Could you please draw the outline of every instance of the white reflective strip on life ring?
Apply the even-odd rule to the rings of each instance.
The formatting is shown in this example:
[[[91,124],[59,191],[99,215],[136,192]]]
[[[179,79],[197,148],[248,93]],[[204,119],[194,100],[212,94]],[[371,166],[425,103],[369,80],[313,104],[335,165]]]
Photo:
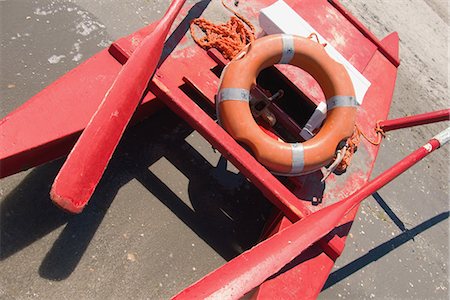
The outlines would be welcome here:
[[[238,101],[249,102],[250,98],[250,91],[246,89],[238,88],[224,88],[219,91],[218,96],[218,103],[225,101],[231,100],[232,101]]]
[[[302,172],[304,168],[305,163],[304,160],[304,148],[302,143],[293,143],[292,145],[291,143],[292,151],[292,168],[290,172],[292,174],[298,174]]]
[[[327,110],[329,111],[337,107],[358,107],[359,105],[355,96],[334,96],[332,97],[326,101],[327,106]]]
[[[284,34],[282,36],[282,56],[279,62],[279,64],[289,64],[290,62],[293,58],[295,54],[294,47],[294,40],[292,35]]]

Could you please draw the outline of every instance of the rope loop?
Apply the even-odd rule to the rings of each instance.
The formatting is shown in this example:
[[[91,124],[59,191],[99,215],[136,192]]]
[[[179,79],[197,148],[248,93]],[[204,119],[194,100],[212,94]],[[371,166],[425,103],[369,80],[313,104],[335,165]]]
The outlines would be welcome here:
[[[380,121],[377,121],[376,125],[374,129],[376,136],[377,134],[376,140],[370,139],[356,124],[353,134],[347,141],[347,150],[344,156],[341,161],[337,166],[335,170],[341,173],[345,172],[350,164],[354,154],[356,152],[360,142],[360,136],[364,137],[369,143],[375,146],[379,145],[381,142],[383,137],[385,137],[385,133],[380,126]]]
[[[320,43],[320,41],[318,35],[314,32],[312,32],[307,38],[311,40],[313,40],[314,37],[316,41],[316,42],[324,47],[328,46],[327,45],[327,43]]]

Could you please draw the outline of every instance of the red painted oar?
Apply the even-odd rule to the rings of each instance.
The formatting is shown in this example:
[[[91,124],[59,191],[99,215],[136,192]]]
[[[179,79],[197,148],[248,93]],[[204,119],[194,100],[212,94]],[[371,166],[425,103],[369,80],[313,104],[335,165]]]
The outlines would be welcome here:
[[[450,138],[450,129],[449,127],[423,146],[380,175],[360,190],[345,199],[308,216],[250,249],[209,274],[174,297],[174,299],[238,299],[259,285],[282,268],[310,246],[318,241],[330,232],[337,226],[344,216],[370,195],[391,181],[433,151],[448,142]]]
[[[75,213],[81,212],[94,191],[113,153],[151,78],[154,73],[162,53],[165,40],[175,19],[186,0],[173,0],[166,13],[152,33],[147,36],[137,48],[122,68],[113,84],[107,92],[98,108],[69,155],[54,182],[50,194],[52,199],[57,205],[70,212]]]

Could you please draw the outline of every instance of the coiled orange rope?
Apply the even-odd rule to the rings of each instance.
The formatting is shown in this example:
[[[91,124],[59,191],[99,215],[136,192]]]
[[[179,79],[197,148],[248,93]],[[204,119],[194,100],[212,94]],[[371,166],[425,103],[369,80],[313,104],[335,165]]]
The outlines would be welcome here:
[[[223,24],[215,24],[203,18],[198,18],[193,20],[190,25],[190,30],[192,37],[197,44],[206,50],[212,48],[216,48],[226,58],[230,60],[234,57],[248,44],[254,41],[255,37],[255,28],[250,21],[226,5],[224,0],[222,0],[222,5],[234,14],[228,22]],[[199,39],[195,33],[195,26],[198,26],[205,35]]]

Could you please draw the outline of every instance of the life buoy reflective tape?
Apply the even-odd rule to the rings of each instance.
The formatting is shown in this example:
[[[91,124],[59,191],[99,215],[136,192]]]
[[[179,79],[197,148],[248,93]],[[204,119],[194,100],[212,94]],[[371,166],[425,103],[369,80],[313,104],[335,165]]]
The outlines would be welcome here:
[[[329,163],[333,158],[339,143],[352,135],[354,129],[357,105],[355,94],[351,80],[344,66],[337,62],[329,56],[321,45],[306,38],[290,35],[281,34],[266,36],[255,41],[242,50],[226,67],[222,74],[218,94],[216,98],[216,105],[220,123],[232,137],[250,147],[259,162],[275,173],[286,175],[298,175],[316,170]],[[256,84],[256,78],[260,71],[275,64],[289,64],[294,65],[308,72],[318,83],[322,89],[327,100],[327,117],[320,131],[311,139],[302,143],[287,143],[270,137],[260,129],[252,116],[249,104],[250,98],[250,91]]]

